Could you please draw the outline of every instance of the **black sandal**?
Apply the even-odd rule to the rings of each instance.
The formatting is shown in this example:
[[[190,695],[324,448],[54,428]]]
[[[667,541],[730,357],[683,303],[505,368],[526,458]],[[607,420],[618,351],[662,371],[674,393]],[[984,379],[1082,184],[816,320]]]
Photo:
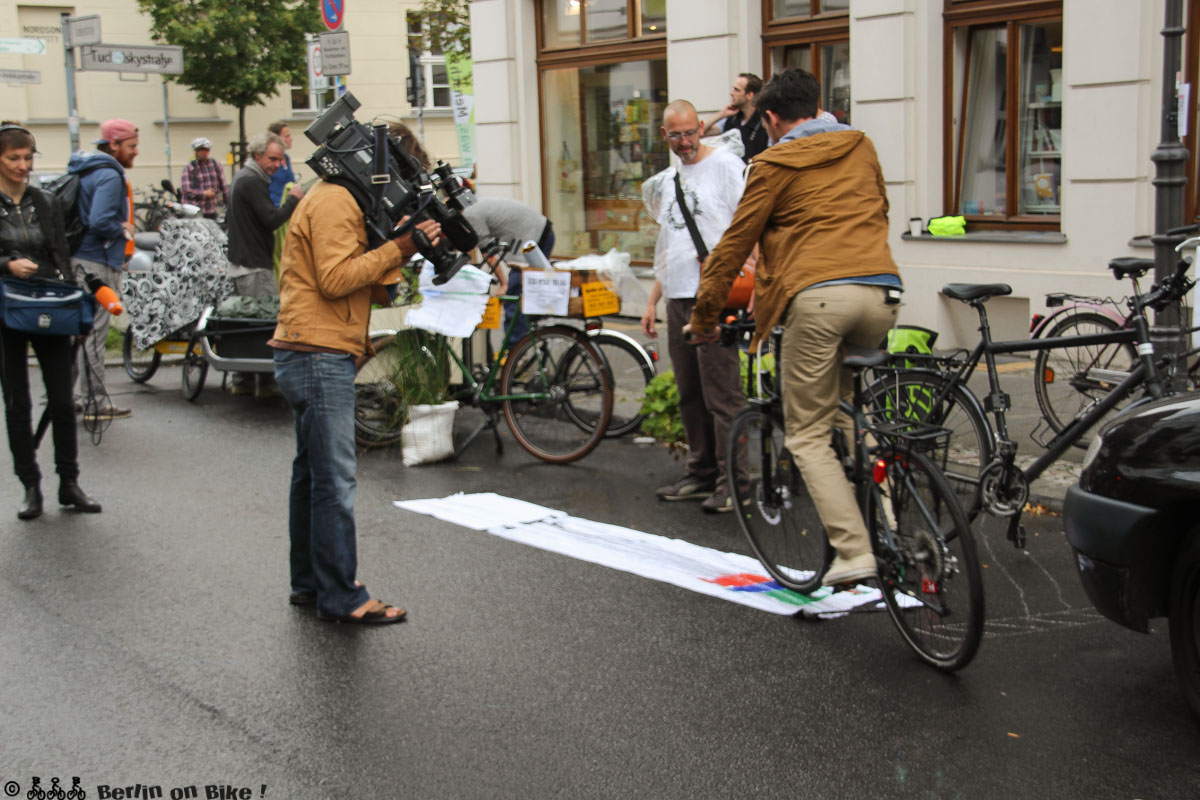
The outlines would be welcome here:
[[[323,615],[318,612],[318,618],[327,621],[332,621],[342,623],[376,625],[399,623],[406,619],[406,611],[379,601],[374,601],[378,604],[373,610],[369,610],[360,616],[348,615],[341,616]],[[393,609],[399,610],[399,614],[391,615],[387,613]]]

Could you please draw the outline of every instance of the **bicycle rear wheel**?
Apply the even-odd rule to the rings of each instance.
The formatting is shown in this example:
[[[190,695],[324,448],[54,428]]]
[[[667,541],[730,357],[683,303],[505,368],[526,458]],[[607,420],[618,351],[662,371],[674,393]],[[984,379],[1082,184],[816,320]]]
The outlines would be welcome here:
[[[144,350],[139,350],[134,347],[133,340],[133,332],[131,328],[127,328],[124,333],[122,347],[123,366],[130,379],[138,383],[145,383],[154,375],[161,362],[161,353],[154,347]]]
[[[731,423],[727,441],[726,477],[741,529],[754,553],[766,571],[783,587],[806,594],[818,589],[833,555],[815,506],[806,489],[799,470],[785,446],[785,433],[782,421],[760,407],[750,406],[742,410]],[[748,483],[740,486],[733,471],[739,455],[744,452],[748,466]]]
[[[1035,394],[1044,419],[1055,432],[1060,432],[1098,403],[1134,370],[1138,362],[1137,351],[1131,343],[1115,343],[1071,346],[1039,351],[1035,359],[1034,382]],[[1045,338],[1078,336],[1119,331],[1121,326],[1111,318],[1097,312],[1079,312],[1067,316],[1052,327]],[[1087,447],[1091,438],[1088,431],[1072,443],[1079,447]],[[1113,416],[1133,398],[1132,394],[1106,415],[1100,422]]]
[[[637,347],[622,337],[604,329],[588,332],[588,338],[596,348],[608,370],[613,389],[613,410],[605,436],[609,438],[617,438],[639,429],[644,416],[641,411],[645,388],[656,375],[654,363]],[[596,422],[595,417],[584,409],[578,409],[569,404],[567,410],[576,424],[590,429]]]
[[[500,394],[519,398],[502,400],[502,407],[505,419],[519,445],[535,456],[551,463],[566,463],[582,457],[595,448],[603,437],[611,416],[613,400],[612,385],[601,358],[584,333],[568,326],[553,326],[534,330],[515,345],[507,357],[500,380]],[[579,426],[572,415],[596,420],[592,426]]]
[[[948,481],[927,457],[919,453],[885,450],[876,457],[875,474],[883,473],[882,483],[868,487],[868,517],[879,568],[879,582],[887,609],[903,638],[925,662],[950,672],[966,666],[977,652],[982,636],[984,620],[984,599],[981,573],[971,529]]]
[[[899,371],[880,378],[868,388],[868,406],[877,420],[909,420],[937,425],[949,430],[949,436],[939,442],[936,448],[927,453],[935,461],[952,485],[964,510],[971,519],[979,508],[979,488],[981,471],[990,464],[995,451],[990,425],[977,399],[962,385],[946,386],[947,378],[938,373],[929,371]],[[936,399],[944,396],[944,400],[935,407]]]

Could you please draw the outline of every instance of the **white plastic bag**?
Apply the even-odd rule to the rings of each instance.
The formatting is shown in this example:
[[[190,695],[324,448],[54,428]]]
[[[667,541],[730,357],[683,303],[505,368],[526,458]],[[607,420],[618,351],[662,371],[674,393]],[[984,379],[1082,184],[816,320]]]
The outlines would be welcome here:
[[[456,400],[434,405],[419,404],[410,406],[408,410],[408,422],[402,427],[402,460],[405,466],[409,466],[440,461],[452,456],[454,452],[453,441],[453,424],[455,412],[460,405]]]

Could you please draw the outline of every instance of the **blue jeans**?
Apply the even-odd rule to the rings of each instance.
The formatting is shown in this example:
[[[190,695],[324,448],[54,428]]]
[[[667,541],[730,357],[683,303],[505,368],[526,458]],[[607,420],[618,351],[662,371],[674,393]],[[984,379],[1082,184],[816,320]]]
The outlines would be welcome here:
[[[357,563],[354,505],[356,486],[356,455],[354,437],[355,365],[353,356],[280,350],[274,352],[276,382],[294,411],[296,438],[296,454],[293,464],[289,509],[291,591],[317,593],[317,611],[324,615],[345,616],[369,600],[366,588],[355,586]]]

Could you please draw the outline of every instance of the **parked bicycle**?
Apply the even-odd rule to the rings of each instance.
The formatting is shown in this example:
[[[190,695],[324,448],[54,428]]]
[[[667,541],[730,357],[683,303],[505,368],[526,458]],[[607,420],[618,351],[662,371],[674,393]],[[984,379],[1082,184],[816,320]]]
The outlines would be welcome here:
[[[568,463],[589,454],[604,437],[614,405],[610,370],[585,332],[566,325],[540,326],[538,318],[530,318],[530,333],[511,346],[506,339],[519,318],[513,314],[499,348],[493,353],[489,339],[487,360],[475,365],[469,338],[463,340],[463,356],[453,350],[443,336],[413,329],[373,333],[376,379],[356,384],[356,438],[366,447],[398,442],[406,406],[388,377],[391,373],[388,362],[401,350],[421,352],[434,362],[448,358],[461,371],[462,381],[449,398],[482,410],[483,420],[454,451],[457,456],[484,430],[492,430],[498,454],[504,447],[498,431],[501,415],[519,445],[533,455],[551,463]],[[503,295],[500,302],[518,302],[520,297]],[[401,339],[409,340],[405,346],[396,344]]]
[[[841,410],[853,420],[853,440],[848,443],[841,429],[834,431],[834,444],[842,458],[869,533],[879,572],[878,584],[890,616],[908,645],[926,662],[945,671],[966,667],[979,648],[984,624],[984,600],[981,572],[970,525],[952,487],[927,453],[937,449],[947,432],[938,427],[880,412],[863,388],[863,370],[882,368],[889,356],[881,350],[849,354],[842,362],[854,372],[853,403],[841,402]],[[747,377],[748,406],[734,418],[728,434],[726,477],[742,531],[763,567],[782,586],[805,594],[817,589],[834,556],[798,468],[786,447],[779,358],[764,358],[763,345],[778,354],[783,330],[777,326],[753,355]],[[753,323],[736,322],[722,325],[726,342],[744,334]],[[748,466],[748,484],[739,483],[734,466],[743,452]]]
[[[1170,385],[1177,362],[1173,355],[1154,355],[1156,335],[1176,336],[1196,330],[1152,331],[1146,311],[1182,302],[1195,283],[1185,274],[1191,262],[1182,258],[1173,274],[1143,294],[1137,281],[1155,265],[1146,259],[1116,259],[1109,264],[1116,278],[1130,278],[1134,290],[1129,302],[1131,327],[1072,336],[994,342],[984,306],[991,297],[1008,295],[1013,290],[1006,284],[947,284],[941,294],[966,303],[979,314],[981,338],[974,350],[934,356],[904,355],[904,359],[919,365],[884,376],[869,389],[872,403],[897,418],[920,420],[947,428],[951,435],[936,456],[970,516],[981,508],[998,517],[1011,518],[1007,537],[1018,547],[1024,547],[1027,539],[1019,518],[1029,497],[1029,484],[1125,401],[1161,397]],[[1068,410],[1060,404],[1059,431],[1044,444],[1046,451],[1023,470],[1015,465],[1017,445],[1009,436],[1006,416],[1012,400],[1000,387],[995,355],[1036,351],[1038,379],[1044,384],[1066,379],[1084,398]],[[983,357],[988,373],[989,393],[982,404],[966,384]],[[1108,348],[1131,348],[1137,359],[1122,369]],[[1180,243],[1177,252],[1197,246],[1200,236]],[[1200,348],[1185,351],[1184,359],[1193,358]]]
[[[143,194],[143,199],[138,201],[134,205],[134,222],[136,231],[143,232],[153,232],[158,230],[164,220],[171,214],[170,206],[181,201],[177,190],[169,179],[163,179],[159,187],[147,186]]]
[[[656,376],[657,351],[642,345],[639,341],[625,333],[604,327],[601,318],[590,318],[585,323],[586,334],[597,349],[608,371],[613,388],[613,410],[605,435],[610,438],[617,438],[638,431],[644,418],[641,410],[646,387]],[[595,424],[595,419],[580,417],[580,423],[589,427]]]

